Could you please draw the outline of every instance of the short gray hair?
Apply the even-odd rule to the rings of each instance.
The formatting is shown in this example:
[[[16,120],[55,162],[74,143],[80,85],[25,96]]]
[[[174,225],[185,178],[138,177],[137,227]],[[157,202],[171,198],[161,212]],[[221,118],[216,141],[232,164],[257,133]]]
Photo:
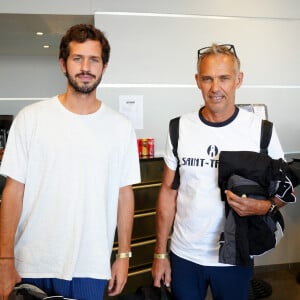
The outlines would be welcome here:
[[[236,63],[239,71],[240,69],[240,64],[241,66],[240,60],[237,55],[235,50],[234,46],[229,44],[225,44],[219,45],[215,43],[214,42],[211,46],[199,49],[198,52],[198,56],[197,67],[198,71],[199,69],[200,64],[203,59],[204,58],[210,55],[224,54],[232,57]]]

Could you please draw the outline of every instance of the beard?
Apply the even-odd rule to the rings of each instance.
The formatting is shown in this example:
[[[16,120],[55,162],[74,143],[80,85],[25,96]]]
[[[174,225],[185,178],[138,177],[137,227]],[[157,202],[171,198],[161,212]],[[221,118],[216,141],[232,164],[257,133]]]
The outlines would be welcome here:
[[[96,82],[91,85],[89,85],[85,83],[81,86],[76,82],[75,78],[70,76],[67,70],[65,74],[67,78],[70,85],[76,92],[84,94],[89,94],[95,90],[100,83],[102,79],[102,73],[97,80],[96,76],[88,72],[81,72],[81,73],[76,75],[75,77],[79,76],[80,75],[89,75],[96,79]]]

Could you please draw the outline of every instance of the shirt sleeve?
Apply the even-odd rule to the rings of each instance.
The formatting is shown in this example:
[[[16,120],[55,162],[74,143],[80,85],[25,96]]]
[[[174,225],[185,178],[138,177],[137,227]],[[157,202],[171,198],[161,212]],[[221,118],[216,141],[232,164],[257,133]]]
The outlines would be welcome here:
[[[123,186],[135,184],[141,182],[140,173],[139,158],[138,153],[137,140],[135,132],[132,126],[130,126],[129,133],[127,141],[127,143],[125,143],[125,146],[123,155],[122,170],[120,186]]]
[[[284,158],[284,153],[280,142],[274,125],[273,124],[273,128],[272,135],[268,149],[268,155],[274,159]]]
[[[169,131],[167,137],[167,138],[165,146],[164,156],[164,160],[166,164],[170,169],[175,171],[177,167],[177,159],[174,155],[173,151],[173,147],[171,141]]]

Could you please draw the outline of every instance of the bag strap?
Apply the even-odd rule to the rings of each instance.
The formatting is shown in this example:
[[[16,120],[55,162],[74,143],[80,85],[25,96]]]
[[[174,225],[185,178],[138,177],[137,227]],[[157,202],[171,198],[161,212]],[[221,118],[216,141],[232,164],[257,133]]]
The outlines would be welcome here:
[[[267,154],[268,154],[268,147],[271,139],[273,126],[273,123],[267,120],[262,120],[261,128],[261,132],[260,149],[260,153]]]
[[[172,149],[173,153],[177,160],[177,167],[175,173],[175,175],[171,188],[175,190],[178,189],[180,183],[179,166],[180,168],[178,153],[177,151],[178,147],[179,131],[179,125],[180,117],[176,117],[176,118],[171,119],[169,125],[169,132],[170,138],[172,145]]]

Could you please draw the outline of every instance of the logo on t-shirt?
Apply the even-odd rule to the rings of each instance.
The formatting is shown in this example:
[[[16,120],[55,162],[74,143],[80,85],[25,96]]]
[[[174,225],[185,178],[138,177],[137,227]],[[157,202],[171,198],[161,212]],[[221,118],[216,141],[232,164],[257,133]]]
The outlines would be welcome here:
[[[218,147],[215,145],[210,145],[207,150],[207,155],[208,153],[209,157],[212,157],[213,158],[217,156],[218,152]]]
[[[206,158],[194,157],[182,157],[182,165],[185,166],[191,166],[202,167],[207,166],[213,168],[217,168],[218,166],[218,159],[215,158],[218,156],[219,151],[217,146],[215,145],[211,145],[207,148],[207,152],[206,150],[208,156]]]

